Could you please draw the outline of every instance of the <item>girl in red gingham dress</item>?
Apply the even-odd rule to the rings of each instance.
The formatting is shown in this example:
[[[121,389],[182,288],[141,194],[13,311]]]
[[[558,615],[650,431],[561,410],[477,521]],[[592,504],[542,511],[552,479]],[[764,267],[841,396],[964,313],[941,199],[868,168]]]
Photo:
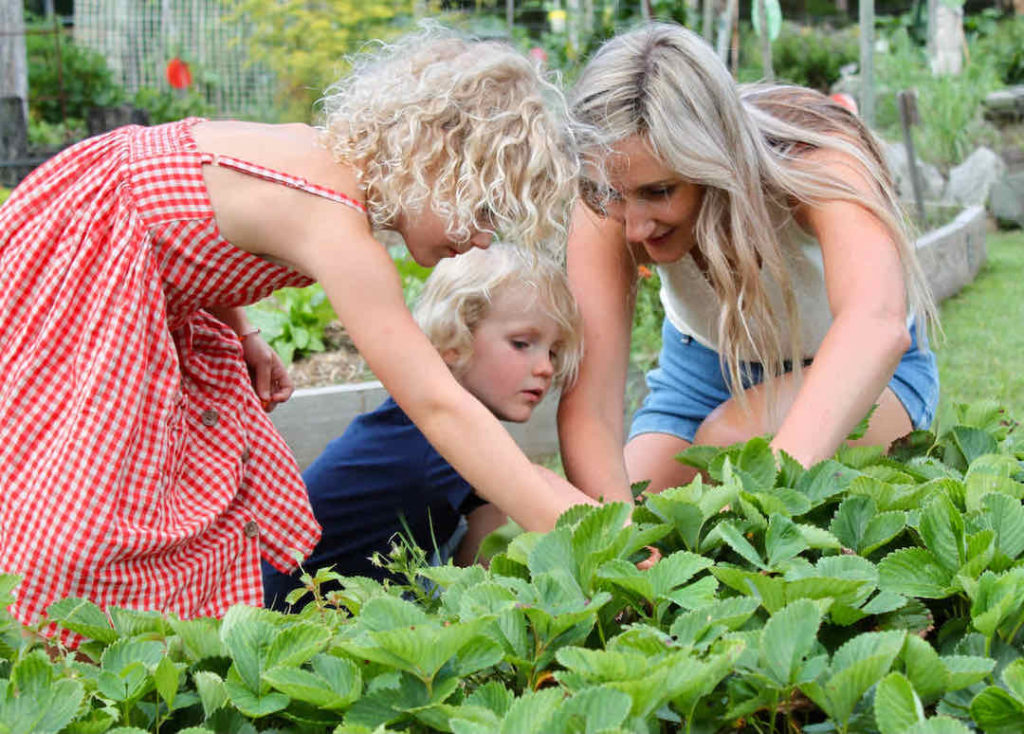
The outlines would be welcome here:
[[[0,571],[22,576],[12,610],[25,624],[40,620],[51,602],[74,595],[107,606],[159,610],[187,616],[220,615],[233,603],[260,604],[260,555],[285,573],[294,565],[292,550],[307,555],[319,537],[295,461],[264,411],[289,397],[292,387],[280,362],[247,322],[243,308],[281,287],[320,282],[357,347],[389,392],[451,464],[489,501],[520,509],[514,518],[529,529],[547,529],[568,505],[590,499],[574,491],[550,489],[491,413],[463,389],[409,315],[392,259],[372,235],[375,228],[397,230],[415,261],[428,266],[475,246],[486,247],[496,228],[527,247],[539,247],[557,235],[575,170],[552,101],[561,99],[530,62],[502,44],[462,41],[431,30],[365,56],[325,98],[322,128],[192,119],[152,128],[126,127],[71,147],[35,171],[0,209]]]

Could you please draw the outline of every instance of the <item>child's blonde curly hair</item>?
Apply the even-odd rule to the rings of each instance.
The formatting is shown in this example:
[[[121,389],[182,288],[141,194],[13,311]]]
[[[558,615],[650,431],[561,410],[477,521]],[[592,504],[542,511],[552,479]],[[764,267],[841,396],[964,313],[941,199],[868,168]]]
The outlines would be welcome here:
[[[563,238],[577,166],[569,136],[564,98],[557,86],[545,79],[533,63],[505,43],[464,40],[436,26],[354,58],[352,73],[331,87],[321,101],[322,122],[326,145],[336,158],[357,168],[374,228],[392,228],[401,214],[413,215],[430,207],[446,222],[448,234],[457,242],[467,242],[474,232],[496,232],[531,249],[550,248]]]
[[[472,357],[473,336],[476,329],[489,314],[492,302],[498,293],[514,290],[532,297],[558,326],[560,344],[553,359],[552,385],[566,387],[574,382],[583,351],[581,318],[564,270],[548,256],[534,256],[507,243],[495,243],[486,249],[475,249],[454,258],[442,260],[428,278],[414,310],[415,319],[438,351],[454,350],[459,357],[452,367],[456,375],[465,369]]]

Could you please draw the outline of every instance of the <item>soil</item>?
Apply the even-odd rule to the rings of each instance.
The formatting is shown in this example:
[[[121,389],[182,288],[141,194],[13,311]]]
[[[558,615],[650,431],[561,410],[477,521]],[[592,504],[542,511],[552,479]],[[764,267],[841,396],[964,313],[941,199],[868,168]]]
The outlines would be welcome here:
[[[327,348],[324,352],[314,353],[294,362],[289,366],[288,371],[297,389],[302,388],[369,381],[375,379],[339,322],[333,322],[325,327],[324,341]]]

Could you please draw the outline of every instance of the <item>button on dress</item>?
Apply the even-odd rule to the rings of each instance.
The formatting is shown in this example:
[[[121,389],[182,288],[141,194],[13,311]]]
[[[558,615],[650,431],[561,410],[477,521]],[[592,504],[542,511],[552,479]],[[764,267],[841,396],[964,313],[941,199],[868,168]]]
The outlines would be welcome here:
[[[69,596],[86,598],[100,605],[171,612],[185,617],[222,615],[233,603],[261,604],[260,556],[285,573],[295,566],[294,551],[307,556],[320,537],[295,460],[254,393],[237,336],[204,308],[248,305],[285,286],[308,286],[310,279],[230,245],[219,233],[202,175],[203,165],[222,161],[198,150],[190,131],[197,118],[161,126],[122,128],[70,147],[32,173],[0,209],[0,571],[22,575],[12,612],[25,624],[38,620],[51,602]],[[282,174],[237,162],[238,170],[322,195],[334,193]]]

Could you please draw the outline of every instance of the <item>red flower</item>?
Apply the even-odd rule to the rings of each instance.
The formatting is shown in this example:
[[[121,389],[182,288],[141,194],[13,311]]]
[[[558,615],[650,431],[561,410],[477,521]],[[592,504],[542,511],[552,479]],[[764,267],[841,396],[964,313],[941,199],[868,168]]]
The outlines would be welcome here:
[[[846,108],[854,114],[858,114],[858,106],[854,97],[847,93],[839,92],[830,95],[828,99]]]
[[[638,276],[645,279],[653,277],[653,273],[651,269],[645,265],[638,265]]]
[[[183,89],[189,87],[192,83],[192,77],[190,69],[187,63],[179,58],[175,57],[168,62],[166,69],[166,75],[168,83],[174,88],[179,89]]]
[[[529,49],[529,56],[536,61],[542,64],[546,64],[548,60],[548,54],[543,48],[535,46]]]

